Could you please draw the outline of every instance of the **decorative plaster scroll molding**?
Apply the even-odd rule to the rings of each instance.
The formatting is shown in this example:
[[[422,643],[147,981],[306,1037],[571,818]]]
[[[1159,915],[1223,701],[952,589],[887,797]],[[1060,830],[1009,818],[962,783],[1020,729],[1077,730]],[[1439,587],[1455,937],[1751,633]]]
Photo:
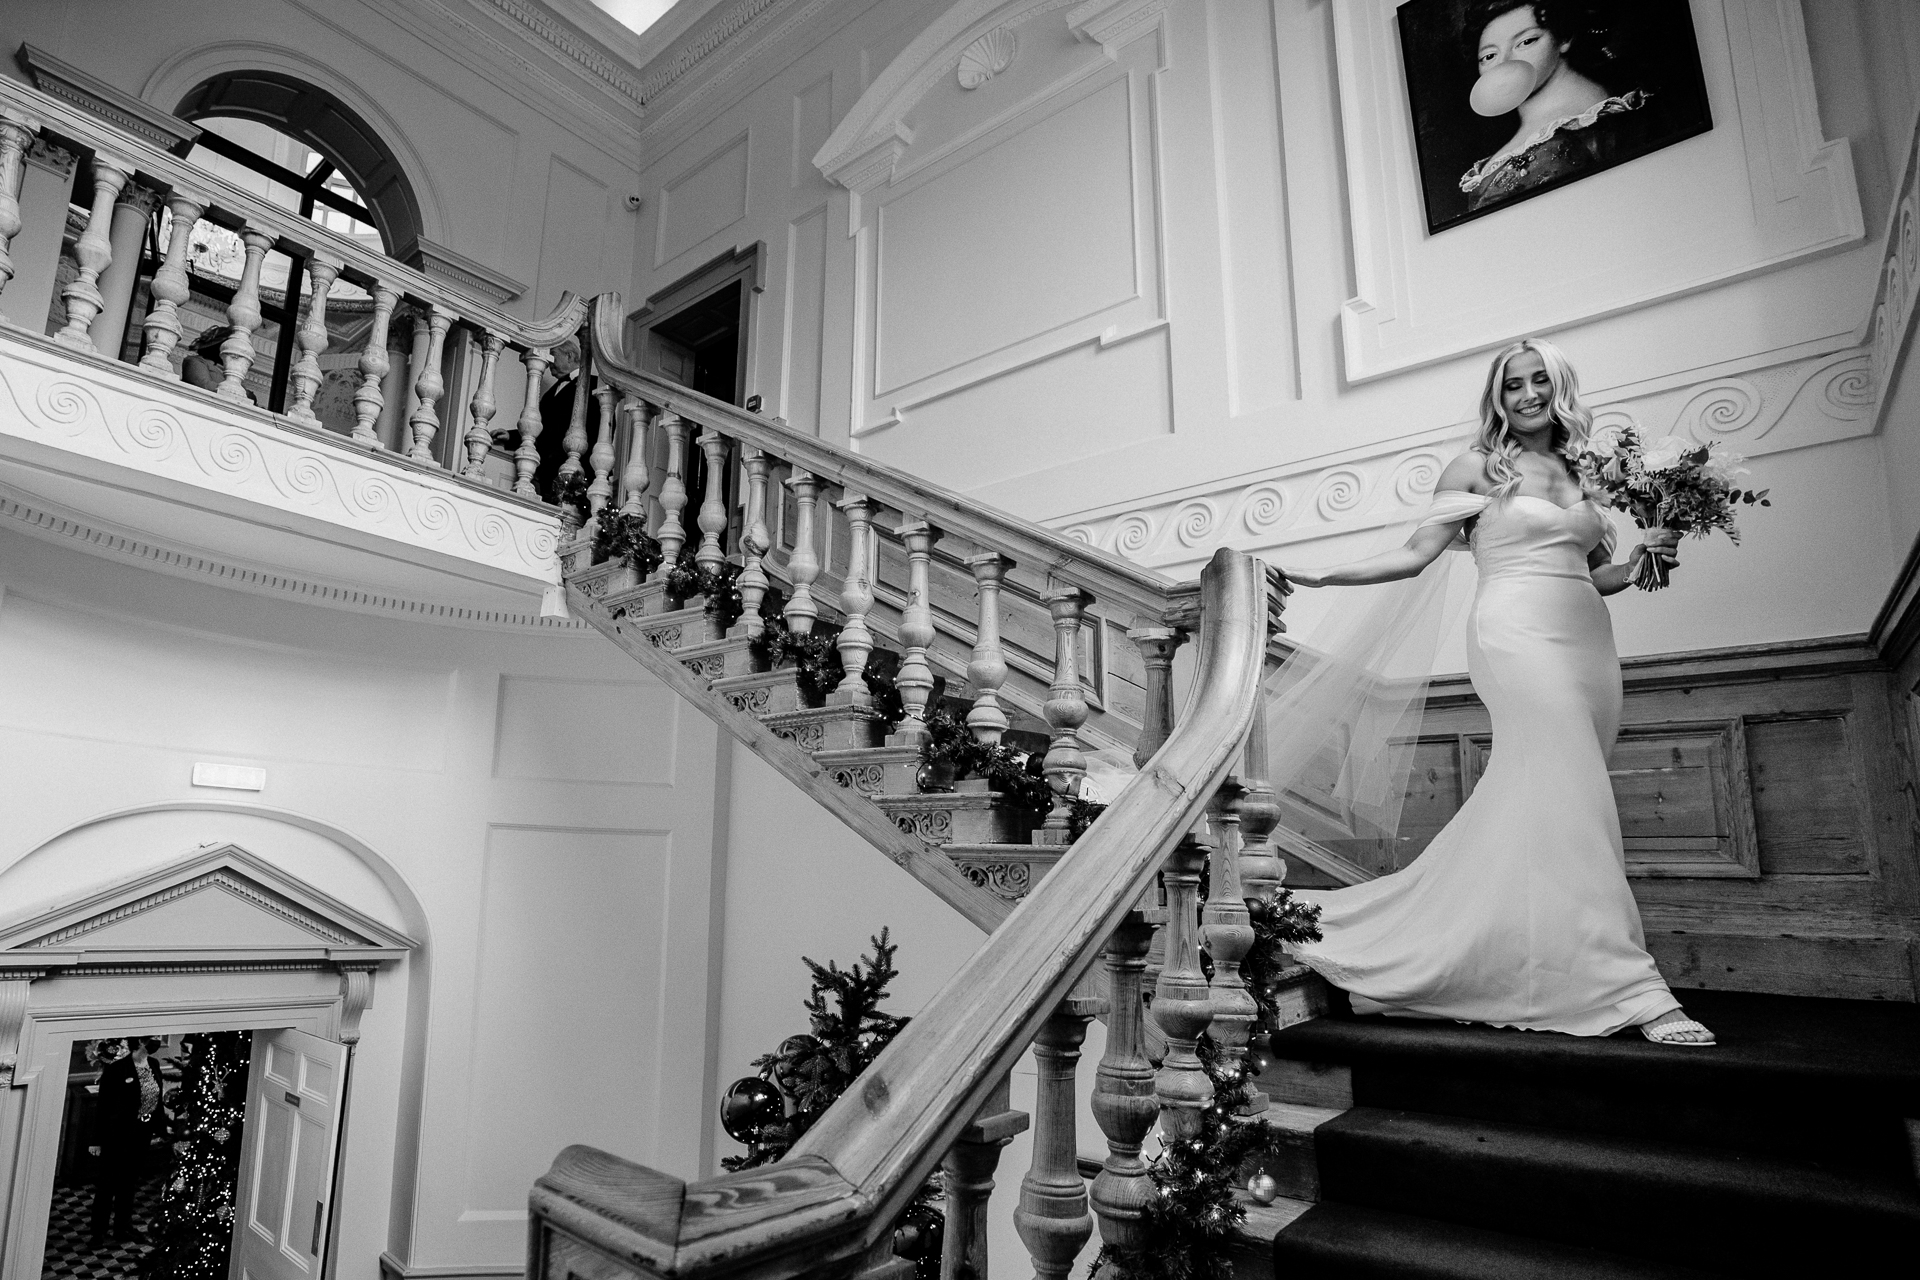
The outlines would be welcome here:
[[[1920,191],[1920,120],[1908,140],[1905,168],[1888,217],[1881,267],[1864,331],[1866,344],[1871,356],[1870,381],[1875,393],[1870,416],[1877,431],[1893,389],[1894,374],[1903,363],[1913,331],[1913,314],[1920,297]]]
[[[57,58],[29,43],[22,43],[15,58],[36,88],[80,107],[167,150],[182,154],[202,132],[198,126],[156,107]]]
[[[665,67],[642,83],[649,115],[641,136],[650,139],[686,117],[695,105],[741,75],[764,52],[790,48],[800,28],[830,6],[836,0],[798,0],[778,13],[771,4],[741,22],[728,15],[716,21],[675,55],[675,62],[698,46],[706,50],[681,70],[674,71],[664,85],[653,87],[655,76],[668,73]],[[696,78],[686,74],[696,66],[705,66],[705,73]],[[730,55],[723,60],[713,57],[724,45]],[[753,0],[741,0],[735,12],[743,12]]]
[[[1394,13],[1400,0],[1352,0],[1332,6],[1356,293],[1341,315],[1346,377],[1355,383],[1490,348],[1513,339],[1632,310],[1860,242],[1864,231],[1848,141],[1823,137],[1801,5],[1793,0],[1695,0],[1695,25],[1715,122],[1712,131],[1467,224],[1428,234]],[[1506,270],[1539,283],[1524,290],[1490,291],[1481,306],[1456,305],[1488,255],[1498,253]],[[1708,177],[1731,170],[1745,182],[1708,184]],[[1680,202],[1699,205],[1690,219],[1672,211]],[[1663,234],[1649,237],[1632,228],[1656,223]]]
[[[1253,550],[1391,525],[1409,519],[1426,505],[1447,459],[1466,445],[1473,425],[1461,423],[1324,459],[1315,460],[1065,518],[1064,534],[1150,566],[1191,562],[1217,544]],[[1870,434],[1876,401],[1868,351],[1855,348],[1769,365],[1722,371],[1708,380],[1587,397],[1597,424],[1632,424],[1651,440],[1677,433],[1699,441],[1719,440],[1749,458]]]
[[[956,859],[956,866],[969,882],[986,889],[1005,900],[1017,901],[1024,897],[1031,886],[1032,878],[1029,866],[1026,862],[1000,863],[987,863]]]
[[[347,1045],[357,1044],[361,1038],[360,1025],[363,1014],[371,1005],[373,993],[373,966],[360,964],[341,965],[342,1006],[340,1016],[340,1042]]]
[[[11,1087],[18,1059],[19,1042],[28,1006],[31,982],[38,974],[9,972],[9,976],[0,980],[0,1089]]]
[[[106,529],[75,517],[41,509],[0,493],[0,518],[11,520],[26,533],[47,542],[77,544],[90,553],[120,563],[225,587],[319,606],[446,625],[493,630],[537,629],[585,636],[593,633],[582,621],[507,612],[466,608],[368,592],[250,567],[146,541],[124,532]]]
[[[963,90],[975,90],[1012,65],[1017,52],[1017,40],[1012,30],[1002,27],[989,32],[972,43],[962,52],[956,72],[957,81]]]
[[[328,434],[299,432],[262,413],[140,373],[128,366],[61,349],[29,336],[11,335],[0,341],[0,450],[15,458],[111,483],[131,481],[147,493],[168,493],[161,481],[175,486],[176,501],[230,511],[237,500],[284,528],[289,519],[391,554],[395,543],[454,559],[469,576],[531,591],[560,581],[557,516],[435,472],[398,463],[389,455],[366,452]]]

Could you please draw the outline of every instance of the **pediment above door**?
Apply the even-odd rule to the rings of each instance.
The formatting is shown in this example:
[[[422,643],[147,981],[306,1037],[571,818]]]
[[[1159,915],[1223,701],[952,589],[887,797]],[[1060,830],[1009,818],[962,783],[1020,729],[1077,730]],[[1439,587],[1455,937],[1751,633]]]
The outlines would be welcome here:
[[[233,844],[199,850],[140,877],[109,884],[79,901],[47,906],[0,922],[0,974],[108,966],[159,967],[260,964],[365,968],[398,958],[416,945],[413,940],[276,868]]]

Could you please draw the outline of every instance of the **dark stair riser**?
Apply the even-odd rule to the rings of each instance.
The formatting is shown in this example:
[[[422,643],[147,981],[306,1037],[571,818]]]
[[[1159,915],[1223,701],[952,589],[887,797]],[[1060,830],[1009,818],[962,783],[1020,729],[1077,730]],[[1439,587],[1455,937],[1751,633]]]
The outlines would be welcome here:
[[[1710,1273],[1661,1262],[1558,1244],[1342,1204],[1323,1204],[1315,1206],[1280,1233],[1273,1242],[1271,1275],[1277,1280],[1570,1280],[1704,1280]]]
[[[1920,1115],[1920,1016],[1909,1006],[1688,992],[1688,1000],[1720,1033],[1722,1044],[1706,1050],[1653,1046],[1631,1032],[1602,1041],[1531,1032],[1365,1019],[1320,1019],[1273,1036],[1276,1058],[1349,1067],[1354,1104],[1773,1154],[1891,1175],[1913,1168],[1905,1117]]]
[[[1800,1267],[1818,1274],[1888,1256],[1914,1257],[1920,1248],[1920,1199],[1911,1180],[1842,1174],[1778,1159],[1360,1107],[1320,1127],[1316,1135],[1323,1198],[1331,1201],[1717,1270],[1732,1268],[1769,1274]]]

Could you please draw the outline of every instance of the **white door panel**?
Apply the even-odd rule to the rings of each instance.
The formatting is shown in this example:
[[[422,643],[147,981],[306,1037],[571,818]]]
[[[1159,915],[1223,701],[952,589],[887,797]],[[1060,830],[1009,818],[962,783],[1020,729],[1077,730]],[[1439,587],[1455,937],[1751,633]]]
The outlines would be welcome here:
[[[318,1280],[323,1259],[335,1148],[338,1138],[346,1047],[297,1030],[255,1032],[246,1117],[246,1142],[236,1199],[238,1217],[230,1277],[234,1280]]]

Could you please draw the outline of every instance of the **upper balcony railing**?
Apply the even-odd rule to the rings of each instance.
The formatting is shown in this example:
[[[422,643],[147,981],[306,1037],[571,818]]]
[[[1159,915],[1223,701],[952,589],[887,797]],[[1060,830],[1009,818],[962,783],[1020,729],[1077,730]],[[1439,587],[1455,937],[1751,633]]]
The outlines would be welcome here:
[[[308,304],[298,323],[283,422],[311,432],[323,426],[314,408],[330,338],[327,310],[336,280],[360,287],[370,301],[370,320],[356,367],[348,440],[416,465],[477,481],[487,477],[497,437],[517,427],[518,445],[491,486],[534,500],[541,427],[539,405],[555,347],[578,332],[586,314],[583,302],[570,294],[544,319],[522,320],[271,202],[72,105],[0,76],[0,320],[15,331],[42,332],[49,298],[7,289],[19,275],[52,280],[51,263],[25,262],[22,247],[57,256],[69,209],[65,190],[39,202],[21,200],[29,153],[36,148],[78,160],[83,187],[70,196],[89,213],[71,250],[78,272],[58,291],[65,318],[49,336],[64,348],[111,358],[135,348],[138,371],[175,384],[183,381],[182,316],[195,289],[189,266],[194,228],[203,221],[236,233],[245,254],[223,320],[232,329],[218,348],[215,386],[201,388],[234,405],[246,405],[263,318],[262,267],[270,251],[285,253],[305,276]],[[138,261],[150,210],[160,203],[170,214],[137,345],[120,341],[138,281]],[[517,355],[524,378],[517,421],[495,423],[503,394],[502,352]],[[389,351],[399,334],[396,319],[412,323],[410,350]],[[449,371],[457,365],[463,403],[448,403]]]

